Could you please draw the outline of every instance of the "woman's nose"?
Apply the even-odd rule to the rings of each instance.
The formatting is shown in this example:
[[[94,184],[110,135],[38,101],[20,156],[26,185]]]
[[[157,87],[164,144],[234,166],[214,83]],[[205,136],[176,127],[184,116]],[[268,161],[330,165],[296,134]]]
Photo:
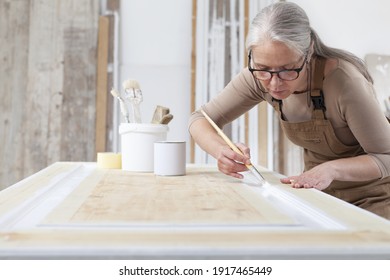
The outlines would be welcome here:
[[[270,84],[273,85],[278,85],[283,81],[278,77],[277,73],[272,73],[272,75],[269,81]]]

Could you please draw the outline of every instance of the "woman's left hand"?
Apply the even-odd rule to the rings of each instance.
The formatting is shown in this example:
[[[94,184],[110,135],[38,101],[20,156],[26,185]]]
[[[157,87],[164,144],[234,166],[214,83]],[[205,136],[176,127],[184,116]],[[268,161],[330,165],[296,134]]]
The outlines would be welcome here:
[[[321,164],[305,172],[298,176],[291,176],[286,178],[282,178],[280,182],[287,184],[291,184],[292,187],[297,188],[314,188],[319,190],[323,190],[327,188],[331,183],[334,179],[331,171],[326,164]]]

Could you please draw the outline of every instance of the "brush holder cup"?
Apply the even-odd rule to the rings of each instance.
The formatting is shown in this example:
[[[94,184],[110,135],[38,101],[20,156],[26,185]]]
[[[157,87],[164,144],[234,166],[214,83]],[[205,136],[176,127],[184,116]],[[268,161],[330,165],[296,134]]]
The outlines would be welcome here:
[[[121,137],[122,168],[124,170],[139,172],[153,172],[154,168],[154,143],[160,141],[166,141],[167,133],[169,129],[167,125],[160,124],[136,123],[121,123],[119,127],[119,133]]]

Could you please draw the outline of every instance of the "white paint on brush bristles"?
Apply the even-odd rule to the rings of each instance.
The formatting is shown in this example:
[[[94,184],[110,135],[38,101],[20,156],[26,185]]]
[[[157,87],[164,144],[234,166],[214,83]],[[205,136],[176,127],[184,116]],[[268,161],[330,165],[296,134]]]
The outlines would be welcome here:
[[[127,90],[136,89],[140,89],[140,85],[139,85],[138,81],[132,79],[128,79],[123,82],[123,87],[125,91]]]
[[[119,92],[114,88],[112,88],[111,93],[112,95],[118,99],[120,105],[120,109],[123,116],[124,117],[126,122],[129,123],[130,121],[129,117],[129,113],[126,105],[124,100],[121,96]]]
[[[136,80],[132,79],[128,79],[123,82],[123,88],[125,92],[125,96],[126,100],[130,103],[132,110],[132,118],[131,122],[138,123],[142,123],[141,117],[140,108],[139,104],[143,101],[142,91],[141,91],[139,83]]]

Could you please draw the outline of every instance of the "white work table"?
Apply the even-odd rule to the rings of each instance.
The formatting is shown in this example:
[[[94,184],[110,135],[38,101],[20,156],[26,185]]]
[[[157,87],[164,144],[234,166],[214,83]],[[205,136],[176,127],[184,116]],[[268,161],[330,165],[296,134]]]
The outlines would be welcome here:
[[[140,173],[111,169],[98,169],[94,163],[58,162],[0,192],[0,259],[188,259],[390,259],[390,222],[375,215],[313,189],[294,189],[279,182],[280,175],[260,168],[268,183],[262,186],[251,183],[250,176],[244,181],[234,179],[222,174],[214,167],[187,165],[187,175],[167,177],[156,176],[152,173]]]

